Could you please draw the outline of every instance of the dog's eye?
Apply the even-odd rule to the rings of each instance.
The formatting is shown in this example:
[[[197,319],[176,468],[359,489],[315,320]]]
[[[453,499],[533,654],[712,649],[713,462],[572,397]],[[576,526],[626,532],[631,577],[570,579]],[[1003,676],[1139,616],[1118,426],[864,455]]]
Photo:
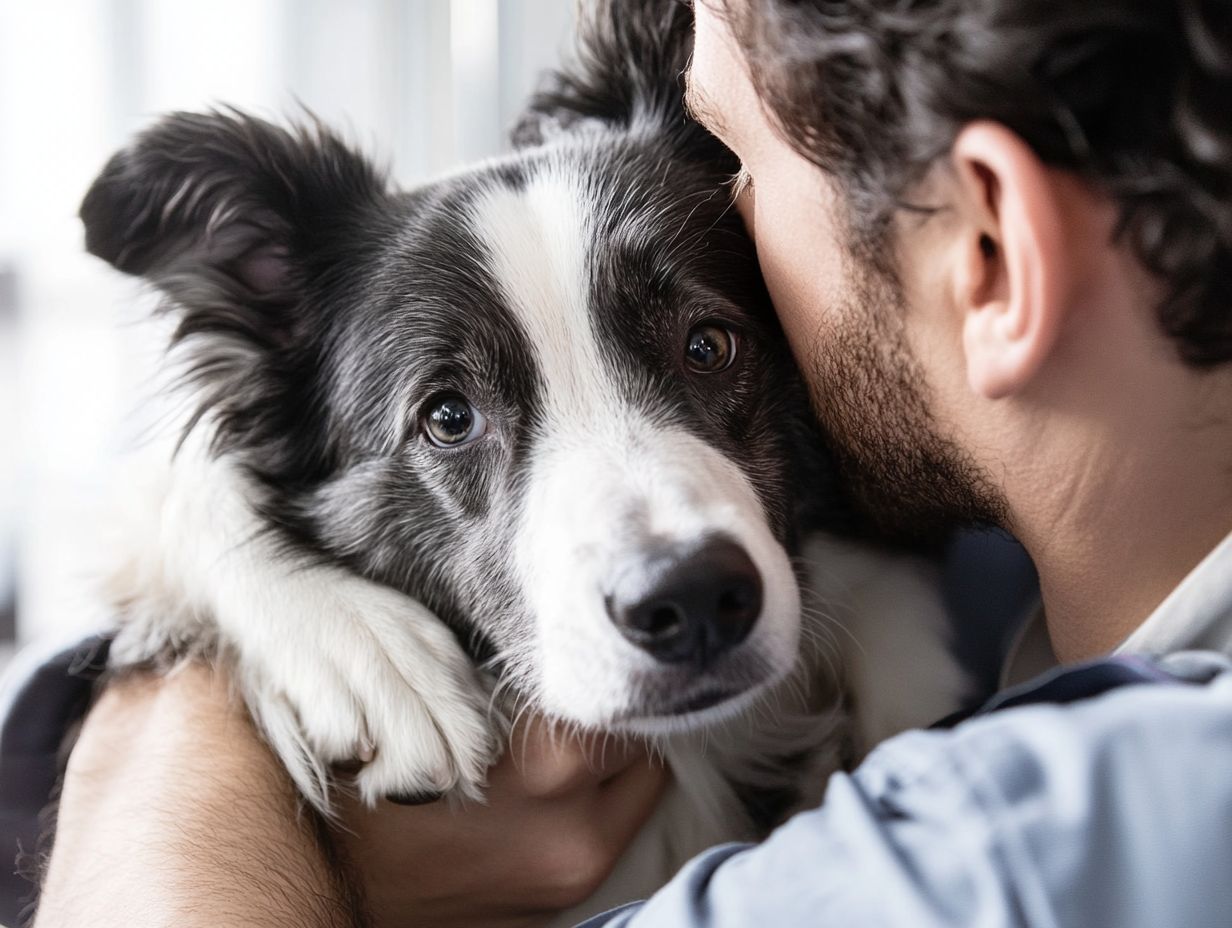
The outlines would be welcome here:
[[[487,422],[482,413],[461,396],[453,395],[443,397],[431,403],[424,419],[424,432],[434,445],[444,448],[458,447],[480,438],[486,432]]]
[[[736,357],[736,342],[734,334],[728,329],[715,323],[705,323],[691,330],[688,337],[685,353],[685,361],[691,369],[700,373],[716,373],[727,369]]]

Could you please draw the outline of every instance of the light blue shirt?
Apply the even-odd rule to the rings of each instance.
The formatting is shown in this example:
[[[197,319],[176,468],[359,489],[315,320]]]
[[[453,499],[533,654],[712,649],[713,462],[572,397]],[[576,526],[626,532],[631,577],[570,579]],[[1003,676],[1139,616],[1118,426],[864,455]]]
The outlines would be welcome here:
[[[1161,669],[1190,683],[1125,685],[1079,701],[1017,705],[968,720],[951,730],[910,732],[883,743],[855,772],[831,777],[822,807],[796,816],[759,845],[728,845],[698,856],[652,899],[590,920],[585,928],[794,928],[798,926],[933,928],[1022,926],[1092,928],[1227,928],[1232,925],[1232,665],[1222,653],[1232,639],[1232,537],[1219,546],[1117,652],[1164,656],[1156,663],[1139,661],[1145,680]],[[1010,700],[1058,698],[1036,680]],[[1053,682],[1082,681],[1087,671],[1052,671]]]

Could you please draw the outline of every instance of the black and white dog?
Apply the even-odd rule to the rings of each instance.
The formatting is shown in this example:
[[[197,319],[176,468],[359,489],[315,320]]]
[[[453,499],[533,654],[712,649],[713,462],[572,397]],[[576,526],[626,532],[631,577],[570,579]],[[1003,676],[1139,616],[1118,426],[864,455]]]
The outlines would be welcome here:
[[[876,737],[951,709],[963,684],[945,649],[943,613],[926,566],[852,541],[858,528],[837,490],[803,387],[760,281],[755,255],[724,185],[736,167],[730,154],[682,112],[680,81],[691,46],[690,10],[672,0],[610,0],[585,14],[578,61],[534,101],[515,133],[514,153],[408,192],[393,192],[372,165],[319,125],[290,132],[237,112],[168,115],[108,163],[82,204],[89,251],[165,293],[187,401],[176,448],[161,457],[112,589],[123,619],[111,655],[120,665],[204,653],[226,661],[251,711],[308,801],[328,811],[335,763],[364,759],[356,784],[363,799],[481,793],[487,766],[502,749],[509,715],[526,706],[573,727],[654,738],[674,769],[676,784],[591,909],[649,892],[700,847],[756,833],[795,800],[814,798],[826,773]]]

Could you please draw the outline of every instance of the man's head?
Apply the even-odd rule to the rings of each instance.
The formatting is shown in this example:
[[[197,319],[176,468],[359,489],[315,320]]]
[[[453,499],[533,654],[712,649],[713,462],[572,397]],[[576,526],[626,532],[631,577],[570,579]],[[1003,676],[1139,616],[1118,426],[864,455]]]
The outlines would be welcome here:
[[[882,515],[994,521],[1020,529],[1023,507],[1014,495],[1024,460],[1073,457],[1092,434],[1119,441],[1137,421],[1177,414],[1210,372],[1232,357],[1232,176],[1232,42],[1227,4],[1132,0],[1080,3],[1051,0],[922,0],[913,4],[803,0],[697,0],[697,45],[689,90],[692,109],[740,155],[750,184],[741,204],[757,240],[762,266],[797,355],[811,377],[817,406]]]

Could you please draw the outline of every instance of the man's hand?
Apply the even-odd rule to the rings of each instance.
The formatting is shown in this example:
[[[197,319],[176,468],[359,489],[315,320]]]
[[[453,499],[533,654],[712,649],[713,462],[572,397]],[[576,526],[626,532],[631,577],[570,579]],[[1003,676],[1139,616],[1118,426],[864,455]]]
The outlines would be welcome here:
[[[218,674],[192,665],[166,679],[138,677],[113,684],[90,713],[70,760],[60,807],[58,829],[35,928],[117,926],[355,928],[365,922],[347,879],[328,863],[313,816],[304,812],[289,781]],[[615,754],[609,744],[604,762],[591,767],[592,746],[552,736],[534,721],[515,734],[513,750],[493,769],[487,805],[453,809],[445,802],[419,807],[345,805],[338,841],[350,859],[377,926],[528,926],[582,900],[601,882],[653,808],[667,775],[639,750]]]
[[[486,804],[452,808],[446,801],[411,808],[385,803],[373,811],[351,800],[343,809],[344,830],[338,834],[359,876],[375,924],[381,928],[409,928],[413,926],[453,926],[515,928],[540,924],[560,911],[582,902],[596,890],[655,806],[668,774],[641,749],[615,743],[585,743],[548,732],[542,722],[533,720],[515,731],[510,749],[490,773]]]

